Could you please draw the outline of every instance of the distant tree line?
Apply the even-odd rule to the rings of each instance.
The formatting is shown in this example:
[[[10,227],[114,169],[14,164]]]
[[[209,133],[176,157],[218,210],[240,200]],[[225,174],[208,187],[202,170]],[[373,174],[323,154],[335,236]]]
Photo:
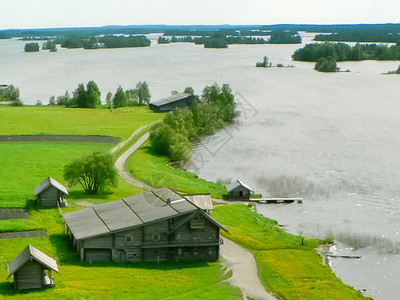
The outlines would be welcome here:
[[[152,129],[150,139],[153,150],[158,154],[167,156],[173,161],[178,161],[183,160],[189,157],[192,147],[192,142],[195,142],[199,137],[212,134],[226,125],[232,123],[234,119],[238,114],[236,110],[236,103],[230,87],[227,83],[220,87],[216,85],[204,87],[200,102],[189,108],[178,108],[167,114],[163,121],[155,125]],[[189,88],[184,90],[193,92],[193,89]]]
[[[278,31],[273,31],[269,40],[268,39],[268,43],[275,44],[301,44],[302,40],[300,36],[297,32],[293,33],[294,32]]]
[[[83,84],[79,84],[77,88],[73,91],[72,96],[66,90],[65,94],[57,97],[51,96],[49,100],[49,105],[60,105],[68,107],[91,108],[95,108],[101,105],[100,97],[101,95],[100,91],[97,85],[94,81],[89,81],[86,86]],[[127,106],[134,106],[147,105],[149,102],[151,97],[148,85],[145,81],[136,84],[136,88],[124,91],[121,86],[117,90],[114,95],[110,91],[106,96],[106,103],[109,108],[117,108]]]
[[[151,41],[144,36],[120,36],[106,35],[108,36],[98,37],[91,36],[89,37],[75,36],[71,36],[64,38],[58,38],[54,41],[58,44],[61,44],[61,47],[66,48],[82,48],[86,49],[109,48],[114,48],[137,47],[146,47],[151,45]]]
[[[309,44],[302,48],[295,51],[292,57],[294,60],[315,62],[324,57],[331,57],[337,61],[349,61],[372,60],[400,60],[400,43],[391,46],[372,44],[357,44],[353,47],[343,43],[333,43],[325,42],[321,44],[315,43]]]
[[[353,42],[368,42],[373,43],[371,42],[386,43],[397,43],[400,39],[400,33],[377,32],[371,31],[373,32],[343,32],[328,34],[317,34],[314,39],[316,41],[330,41]]]
[[[189,42],[194,43],[198,45],[204,45],[205,48],[227,48],[229,44],[264,44],[268,43],[279,44],[284,44],[301,43],[301,39],[300,35],[296,32],[287,32],[283,31],[268,33],[272,36],[267,41],[263,38],[259,37],[247,36],[240,35],[236,32],[232,35],[226,35],[224,31],[213,31],[208,33],[209,35],[204,35],[200,37],[193,37],[189,35],[188,36],[180,37],[172,36],[171,39],[160,36],[158,40],[158,44],[165,44],[177,42]]]

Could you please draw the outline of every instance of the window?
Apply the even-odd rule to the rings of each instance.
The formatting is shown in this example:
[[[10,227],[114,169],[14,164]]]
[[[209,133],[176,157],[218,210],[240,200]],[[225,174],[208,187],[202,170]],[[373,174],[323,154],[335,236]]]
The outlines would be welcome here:
[[[182,233],[178,232],[177,234],[176,232],[176,240],[178,241],[182,240]]]
[[[160,233],[156,232],[154,233],[153,233],[152,237],[152,241],[156,242],[160,241],[161,238]]]
[[[177,251],[177,253],[178,255],[182,255],[182,248],[178,248]]]
[[[133,236],[129,234],[128,233],[125,237],[125,243],[128,244],[134,243],[133,242]]]

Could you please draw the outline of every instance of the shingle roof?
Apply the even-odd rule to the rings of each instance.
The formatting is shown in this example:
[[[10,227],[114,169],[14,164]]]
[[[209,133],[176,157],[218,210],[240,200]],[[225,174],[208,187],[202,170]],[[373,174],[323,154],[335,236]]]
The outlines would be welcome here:
[[[252,192],[254,192],[251,187],[242,181],[241,180],[237,180],[235,181],[230,184],[226,186],[227,191],[229,192],[241,186],[251,191]]]
[[[153,102],[150,102],[150,104],[156,106],[160,106],[175,102],[189,97],[193,95],[186,93],[177,93],[179,94],[172,95],[168,97],[163,98]]]
[[[68,192],[66,188],[50,176],[47,178],[37,186],[34,189],[34,195],[36,196],[45,190],[50,186],[52,186],[54,187],[65,194],[69,195],[68,194]]]
[[[57,272],[58,272],[58,268],[57,263],[56,261],[37,249],[29,244],[24,250],[20,252],[16,258],[8,264],[8,278],[12,275],[25,264],[28,260],[33,259],[35,260],[49,269],[51,269]]]
[[[168,188],[160,189],[129,197],[103,204],[93,206],[89,208],[74,212],[68,213],[63,215],[64,219],[72,233],[77,240],[98,236],[112,232],[134,227],[159,220],[189,213],[197,210],[201,210],[201,208],[176,192]]]

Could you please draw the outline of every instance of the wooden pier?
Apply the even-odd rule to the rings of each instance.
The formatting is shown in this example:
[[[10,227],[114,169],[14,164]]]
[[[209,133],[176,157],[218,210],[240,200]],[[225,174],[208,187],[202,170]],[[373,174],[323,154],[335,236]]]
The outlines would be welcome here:
[[[293,203],[297,204],[299,203],[303,203],[303,198],[251,198],[250,201],[264,204],[289,204]]]

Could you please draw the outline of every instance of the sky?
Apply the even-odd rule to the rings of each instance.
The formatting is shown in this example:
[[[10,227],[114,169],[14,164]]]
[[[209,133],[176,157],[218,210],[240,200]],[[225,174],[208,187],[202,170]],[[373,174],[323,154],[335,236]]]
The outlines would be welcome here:
[[[400,23],[400,0],[394,0],[288,0],[130,0],[0,0],[0,29],[46,28],[57,27],[81,27],[113,25],[167,24],[171,25],[210,24],[232,24],[236,25],[249,24],[281,24],[285,23],[298,24],[348,24],[371,23]]]

